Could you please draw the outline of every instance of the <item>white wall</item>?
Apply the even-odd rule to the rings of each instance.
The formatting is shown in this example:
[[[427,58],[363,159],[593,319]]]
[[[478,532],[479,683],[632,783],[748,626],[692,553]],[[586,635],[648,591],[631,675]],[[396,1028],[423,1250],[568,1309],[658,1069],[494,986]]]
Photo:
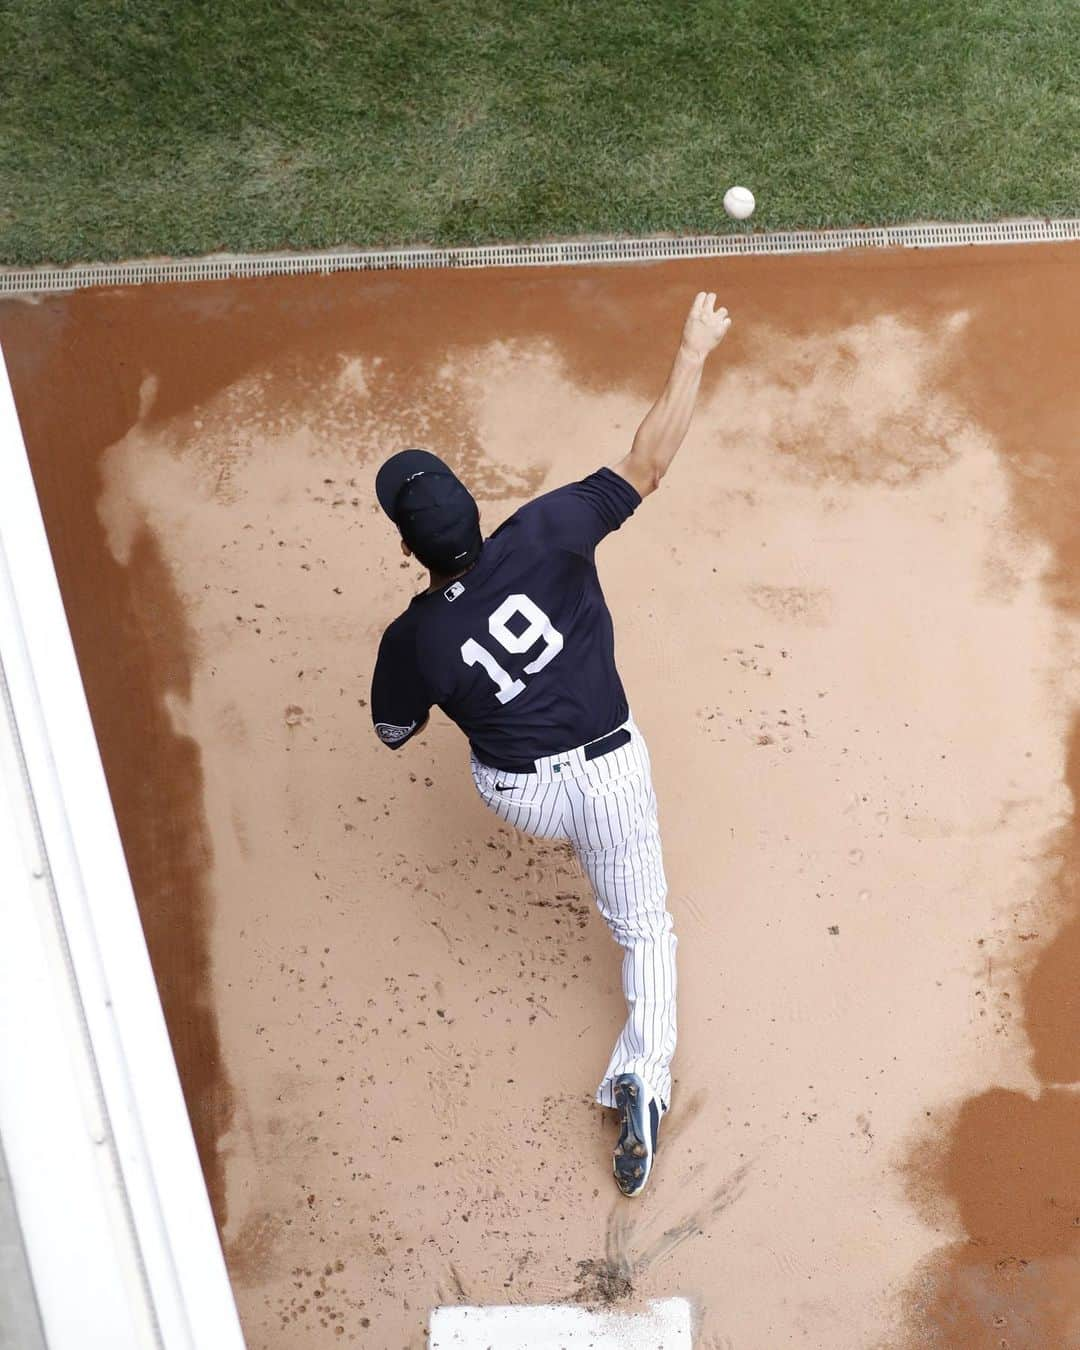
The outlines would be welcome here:
[[[243,1340],[174,1064],[17,420],[3,357],[0,351],[0,695],[8,706],[0,712],[0,1134],[49,1350],[124,1350],[154,1346],[175,1350],[238,1350]]]

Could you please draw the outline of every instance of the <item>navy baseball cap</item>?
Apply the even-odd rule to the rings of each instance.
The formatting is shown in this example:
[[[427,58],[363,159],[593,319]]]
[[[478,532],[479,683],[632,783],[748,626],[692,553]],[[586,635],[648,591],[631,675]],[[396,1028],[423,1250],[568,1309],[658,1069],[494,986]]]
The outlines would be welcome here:
[[[412,448],[396,453],[380,467],[376,479],[376,496],[384,511],[398,527],[406,543],[424,565],[444,575],[451,575],[471,565],[479,555],[483,541],[479,526],[479,511],[471,493],[444,462],[428,451]]]

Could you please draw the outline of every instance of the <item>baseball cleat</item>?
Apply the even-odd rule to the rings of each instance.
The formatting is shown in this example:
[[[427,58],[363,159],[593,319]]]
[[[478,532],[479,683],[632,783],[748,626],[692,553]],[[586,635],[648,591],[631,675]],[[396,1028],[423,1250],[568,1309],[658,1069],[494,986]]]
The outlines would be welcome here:
[[[614,1097],[621,1119],[620,1133],[613,1155],[613,1170],[619,1190],[628,1197],[635,1197],[642,1192],[648,1180],[657,1146],[661,1111],[659,1103],[653,1098],[648,1097],[644,1082],[637,1074],[628,1073],[617,1076],[614,1081]]]

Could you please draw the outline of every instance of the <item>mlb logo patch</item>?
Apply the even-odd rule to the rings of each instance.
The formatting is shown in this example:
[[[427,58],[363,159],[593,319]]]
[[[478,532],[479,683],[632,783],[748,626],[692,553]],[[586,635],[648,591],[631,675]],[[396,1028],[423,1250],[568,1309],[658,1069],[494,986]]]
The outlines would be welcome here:
[[[445,598],[449,601],[454,601],[464,592],[465,586],[459,581],[454,581],[444,592]]]

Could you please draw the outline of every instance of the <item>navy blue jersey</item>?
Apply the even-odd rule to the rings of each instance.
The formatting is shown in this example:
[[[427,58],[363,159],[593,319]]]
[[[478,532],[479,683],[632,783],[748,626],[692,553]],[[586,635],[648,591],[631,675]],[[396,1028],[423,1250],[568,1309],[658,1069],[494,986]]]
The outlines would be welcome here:
[[[613,624],[602,593],[594,561],[595,545],[629,518],[642,500],[633,485],[606,467],[584,479],[546,494],[523,506],[486,540],[477,563],[461,578],[446,587],[417,596],[383,636],[373,677],[371,710],[377,733],[387,746],[402,746],[425,720],[432,705],[438,705],[464,731],[478,760],[497,768],[510,768],[595,740],[627,720],[629,707],[615,666]]]

